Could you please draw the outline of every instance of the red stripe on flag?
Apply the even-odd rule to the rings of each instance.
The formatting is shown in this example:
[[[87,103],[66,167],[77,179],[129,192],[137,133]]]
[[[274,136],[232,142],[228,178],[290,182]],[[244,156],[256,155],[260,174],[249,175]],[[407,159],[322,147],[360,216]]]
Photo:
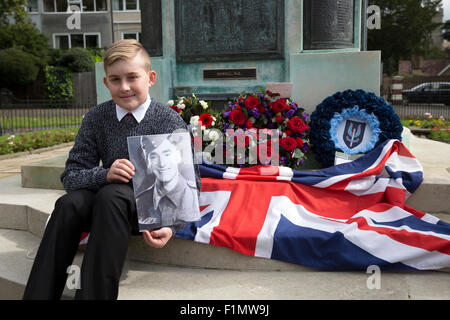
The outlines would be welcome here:
[[[355,195],[347,191],[340,191],[324,189],[300,184],[288,181],[278,181],[232,180],[224,179],[202,178],[202,191],[230,191],[231,195],[228,206],[222,214],[219,225],[213,228],[210,239],[210,244],[227,247],[245,254],[254,255],[257,237],[264,223],[272,196],[286,196],[294,203],[304,206],[306,210],[326,218],[339,219],[348,219],[364,209],[382,211],[383,207],[395,205],[400,207],[404,207],[405,190],[391,187],[382,192],[360,196]]]
[[[409,150],[407,149],[405,145],[397,141],[393,144],[392,152],[396,152],[401,156],[409,157],[412,158],[416,158],[415,156],[411,154]]]
[[[425,216],[425,213],[410,207],[408,205],[404,205],[404,208],[402,208],[412,214],[421,219]]]
[[[254,175],[248,176],[250,175],[244,175],[240,174],[236,176],[236,180],[240,180],[257,181],[278,181],[277,178],[277,176],[258,176]]]
[[[215,180],[213,184],[220,185],[219,190],[231,190],[231,196],[227,207],[222,214],[219,225],[214,228],[211,234],[210,240],[210,244],[227,247],[245,254],[254,255],[257,237],[264,223],[271,196],[266,196],[265,193],[268,188],[276,188],[277,183],[267,182],[251,181]],[[206,186],[206,190],[211,189]]]
[[[239,175],[250,175],[255,176],[253,175],[262,176],[278,176],[279,174],[279,170],[277,166],[265,165],[256,165],[251,167],[245,168],[241,168],[239,172]]]
[[[359,229],[364,230],[370,230],[387,236],[398,242],[411,246],[414,246],[425,250],[432,251],[438,251],[442,253],[450,255],[450,250],[449,241],[432,235],[428,235],[416,232],[412,232],[402,229],[403,230],[392,229],[387,227],[381,226],[374,226],[368,225],[367,220],[362,217],[353,218],[345,222],[349,224],[356,222]]]

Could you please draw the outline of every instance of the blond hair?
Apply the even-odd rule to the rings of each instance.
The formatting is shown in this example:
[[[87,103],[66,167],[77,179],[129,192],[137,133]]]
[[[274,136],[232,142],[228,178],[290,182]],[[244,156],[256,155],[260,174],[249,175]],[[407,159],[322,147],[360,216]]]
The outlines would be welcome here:
[[[134,39],[123,39],[115,42],[108,47],[105,54],[104,59],[104,69],[106,74],[106,69],[114,63],[119,60],[123,60],[127,61],[133,59],[140,54],[144,61],[144,68],[149,71],[151,70],[151,64],[150,57],[145,49],[140,42]]]

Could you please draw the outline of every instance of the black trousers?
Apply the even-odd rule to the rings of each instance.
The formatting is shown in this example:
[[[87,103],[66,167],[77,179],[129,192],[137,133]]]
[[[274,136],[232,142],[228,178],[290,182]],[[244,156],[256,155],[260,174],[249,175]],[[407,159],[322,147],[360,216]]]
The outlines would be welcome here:
[[[131,184],[107,184],[96,192],[88,190],[81,190],[69,192],[57,200],[55,208],[47,225],[31,271],[24,294],[24,299],[60,299],[62,295],[67,278],[67,269],[72,263],[78,248],[81,235],[84,230],[90,233],[81,268],[81,288],[76,290],[75,299],[117,299],[119,282],[125,259],[131,234],[138,234],[136,207],[133,191]]]

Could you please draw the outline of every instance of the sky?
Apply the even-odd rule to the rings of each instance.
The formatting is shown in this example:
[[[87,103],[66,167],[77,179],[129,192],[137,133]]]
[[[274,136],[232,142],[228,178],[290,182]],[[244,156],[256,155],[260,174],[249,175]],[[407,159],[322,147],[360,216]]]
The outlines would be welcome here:
[[[444,10],[444,20],[443,18],[444,22],[445,22],[445,21],[450,19],[450,0],[443,0],[442,2]]]

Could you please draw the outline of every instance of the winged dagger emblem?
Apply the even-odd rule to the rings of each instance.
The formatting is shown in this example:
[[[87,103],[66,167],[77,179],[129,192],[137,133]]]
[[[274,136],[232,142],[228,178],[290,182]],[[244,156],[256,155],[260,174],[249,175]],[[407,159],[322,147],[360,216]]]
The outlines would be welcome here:
[[[363,140],[365,129],[366,123],[359,122],[351,120],[347,120],[344,132],[344,139],[343,139],[348,148],[352,149],[358,146]]]

